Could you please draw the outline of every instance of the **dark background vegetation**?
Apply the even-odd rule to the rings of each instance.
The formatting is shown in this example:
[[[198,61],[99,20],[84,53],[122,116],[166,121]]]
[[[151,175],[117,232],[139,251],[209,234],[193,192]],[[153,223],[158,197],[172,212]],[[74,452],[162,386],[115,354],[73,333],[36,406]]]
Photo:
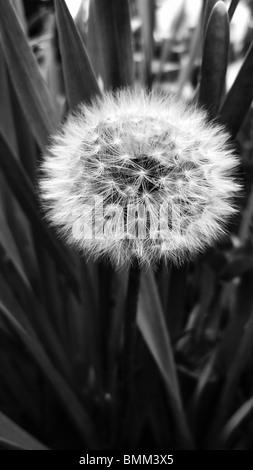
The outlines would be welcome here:
[[[199,1],[199,14],[196,2],[160,0],[99,0],[83,1],[73,21],[64,1],[0,0],[0,337],[0,449],[88,449],[253,449],[253,268],[252,225],[253,205],[252,178],[253,118],[251,105],[253,94],[252,1]],[[134,358],[134,373],[129,394],[125,397],[122,388],[121,362],[124,340],[125,308],[128,274],[127,270],[115,271],[105,262],[95,262],[66,247],[47,226],[42,217],[37,188],[38,168],[50,134],[59,124],[67,111],[107,89],[129,86],[134,83],[179,94],[206,107],[212,119],[217,119],[226,125],[241,159],[240,178],[245,191],[238,201],[240,212],[229,228],[229,233],[219,244],[191,263],[180,268],[160,266],[142,274],[138,306]]]

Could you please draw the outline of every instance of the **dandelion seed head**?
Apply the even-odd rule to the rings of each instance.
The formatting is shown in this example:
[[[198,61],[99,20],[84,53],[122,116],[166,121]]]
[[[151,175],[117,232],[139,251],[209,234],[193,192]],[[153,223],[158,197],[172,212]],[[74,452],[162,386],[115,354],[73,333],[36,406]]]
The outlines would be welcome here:
[[[178,264],[204,250],[225,232],[225,222],[235,213],[234,197],[240,189],[233,175],[239,162],[228,142],[229,136],[222,126],[208,122],[204,111],[177,98],[167,97],[154,92],[149,94],[142,90],[127,89],[113,94],[109,92],[89,106],[81,105],[75,114],[70,115],[60,130],[54,137],[44,157],[41,169],[40,189],[48,220],[58,228],[68,242],[76,245],[81,250],[98,257],[106,254],[115,265],[129,264],[136,257],[140,263],[148,266],[162,259]],[[93,211],[92,202],[98,198],[103,201],[102,210],[96,210],[95,228],[90,229],[90,222]],[[78,237],[72,228],[78,225],[82,229]]]

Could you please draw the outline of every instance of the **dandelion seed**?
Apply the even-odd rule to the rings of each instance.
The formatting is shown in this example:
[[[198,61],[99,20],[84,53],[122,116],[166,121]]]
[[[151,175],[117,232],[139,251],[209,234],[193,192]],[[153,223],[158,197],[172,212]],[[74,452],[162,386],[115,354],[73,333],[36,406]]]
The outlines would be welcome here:
[[[228,143],[229,136],[222,126],[208,122],[204,111],[179,99],[129,89],[119,91],[114,95],[109,92],[89,106],[81,105],[77,113],[69,116],[62,128],[55,136],[44,158],[41,169],[40,189],[48,220],[56,227],[69,243],[75,244],[78,248],[97,257],[105,255],[116,265],[129,264],[136,256],[140,263],[148,266],[162,259],[178,264],[204,250],[225,232],[225,222],[235,213],[234,197],[240,189],[233,175],[239,161]],[[96,201],[96,210],[91,210],[92,200]],[[94,228],[89,227],[94,213]],[[100,236],[88,237],[86,233],[96,235]]]

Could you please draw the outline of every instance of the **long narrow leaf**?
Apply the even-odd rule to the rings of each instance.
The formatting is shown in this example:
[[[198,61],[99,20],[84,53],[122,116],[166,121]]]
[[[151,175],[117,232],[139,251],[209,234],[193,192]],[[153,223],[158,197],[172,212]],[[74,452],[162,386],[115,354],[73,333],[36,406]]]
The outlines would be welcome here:
[[[224,90],[226,70],[227,70],[229,39],[229,21],[226,7],[222,1],[218,1],[215,5],[212,11],[208,22],[204,44],[203,57],[201,71],[201,79],[199,95],[199,100],[205,107],[208,110],[211,117],[215,117],[220,105],[220,101]]]
[[[128,0],[98,0],[91,0],[93,3],[94,20],[96,24],[97,42],[99,48],[100,48],[102,64],[101,74],[106,88],[117,88],[132,85],[133,77],[133,62],[131,42],[130,16],[129,11]]]
[[[17,141],[15,133],[14,117],[12,113],[11,107],[10,92],[9,88],[6,67],[6,62],[3,55],[3,49],[0,43],[0,104],[1,102],[0,110],[0,126],[7,137],[11,147],[12,147],[13,151],[17,152]]]
[[[228,12],[229,18],[231,22],[232,19],[234,14],[240,0],[231,0],[231,1]]]
[[[74,291],[78,296],[78,290],[76,277],[72,270],[66,257],[63,251],[56,240],[51,234],[42,220],[39,213],[38,206],[35,199],[32,184],[19,163],[14,157],[8,144],[0,129],[0,153],[1,151],[0,165],[5,175],[9,185],[24,211],[28,216],[35,229],[38,230],[38,233],[56,262],[68,280]]]
[[[151,66],[153,55],[153,34],[155,14],[155,4],[154,0],[138,0],[138,7],[142,21],[142,25],[141,30],[144,55],[143,67],[144,83],[147,87],[150,87],[152,78],[151,75]]]
[[[24,430],[4,414],[5,413],[0,412],[0,436],[1,448],[3,448],[3,442],[9,447],[26,450],[47,450],[48,448],[41,443],[36,439]]]
[[[10,74],[18,96],[26,115],[28,121],[35,138],[42,149],[44,148],[48,141],[48,136],[52,131],[56,125],[55,113],[51,106],[49,94],[45,83],[39,70],[35,59],[31,51],[21,26],[14,9],[10,1],[0,0],[0,30],[3,47]]]
[[[63,404],[65,411],[69,416],[79,432],[81,437],[85,440],[89,447],[94,449],[98,444],[98,440],[94,426],[94,425],[91,419],[59,372],[54,367],[40,344],[30,336],[16,319],[12,315],[0,300],[0,311],[14,335],[20,340],[47,378],[53,387],[55,392]]]
[[[219,0],[205,0],[204,18],[203,19],[203,34],[205,34],[207,25],[210,18],[211,13],[215,5]]]
[[[215,363],[215,367],[222,379],[223,378],[232,362],[238,348],[246,325],[250,317],[253,307],[253,293],[251,288],[253,279],[253,272],[252,269],[243,273],[240,284],[236,287],[236,296],[231,313],[231,317],[218,348]]]
[[[231,88],[228,93],[222,106],[220,112],[222,122],[227,126],[234,137],[236,136],[243,122],[250,107],[253,97],[253,42],[248,51],[242,66]]]
[[[24,270],[22,262],[13,239],[12,234],[6,224],[6,221],[4,217],[2,209],[0,207],[0,224],[1,228],[0,235],[0,245],[4,247],[7,254],[8,252],[8,257],[10,257],[12,261],[15,265],[22,278],[28,283],[29,283],[27,277],[27,276]]]
[[[84,45],[80,35],[71,16],[64,0],[55,0],[55,6],[56,16],[60,47],[67,97],[69,105],[72,109],[82,101],[89,103],[96,95],[100,95],[100,90]]]
[[[25,32],[27,32],[27,22],[25,13],[24,2],[23,0],[11,0],[12,3],[14,7],[17,12],[18,17]]]
[[[202,39],[203,17],[203,6],[200,13],[198,22],[196,26],[192,35],[190,44],[189,53],[185,65],[181,69],[179,73],[178,82],[178,93],[181,93],[185,85],[190,78],[195,65],[202,49]]]
[[[28,277],[34,280],[38,278],[38,272],[36,264],[31,236],[31,232],[29,223],[20,208],[12,193],[1,175],[1,202],[5,219],[5,231],[9,228],[12,234],[11,237],[15,242],[19,255]],[[0,47],[0,99],[1,107],[0,114],[0,127],[3,133],[6,137],[15,157],[18,159],[20,156],[19,138],[22,133],[22,139],[28,136],[24,134],[25,125],[27,126],[25,120],[25,116],[18,113],[19,105],[18,100],[14,98],[15,93],[8,76],[5,60],[2,51]],[[29,155],[29,140],[26,140],[24,155]],[[18,107],[13,108],[14,101],[17,103]],[[32,139],[31,133],[29,132],[29,138]]]
[[[0,226],[1,224],[0,240],[4,245],[9,254],[15,262],[15,263],[23,273],[24,277],[27,277],[24,273],[24,267],[22,253],[17,248],[15,237],[20,233],[20,226],[18,226],[16,219],[16,213],[13,206],[13,197],[7,185],[3,175],[1,173],[0,178]],[[13,153],[17,154],[18,150],[15,129],[14,118],[11,107],[10,91],[7,76],[6,65],[1,45],[0,46],[0,104],[1,102],[0,111],[0,128],[2,132],[7,138]],[[16,226],[16,230],[12,229]]]
[[[62,371],[67,379],[72,379],[72,373],[69,360],[66,353],[60,343],[47,317],[47,315],[43,307],[35,296],[32,290],[19,271],[0,243],[0,279],[1,281],[0,290],[2,301],[4,296],[8,303],[8,307],[17,318],[21,318],[23,325],[31,329],[28,325],[32,325],[38,337],[42,342],[47,351],[51,356],[58,369]],[[15,301],[17,300],[25,312],[20,314]],[[9,288],[7,287],[8,282]]]
[[[226,368],[226,374],[222,392],[217,405],[214,419],[211,426],[209,435],[210,441],[215,445],[219,445],[218,433],[226,418],[231,407],[237,388],[238,381],[248,359],[249,355],[252,350],[253,326],[252,301],[252,294],[248,306],[247,299],[242,299],[242,295],[240,296],[241,306],[239,301],[237,301],[237,317],[242,314],[244,320],[248,315],[248,311],[250,308],[251,314],[243,329],[242,328],[242,320],[238,319],[235,325],[230,338],[231,345],[237,345],[236,352],[231,359],[230,351],[225,351],[227,354],[227,362],[224,364]],[[252,271],[247,277],[248,282],[247,286],[249,290],[252,285]],[[221,354],[221,360],[224,360],[224,353],[223,356]],[[238,347],[235,340],[240,343]],[[219,355],[217,358],[217,362],[219,362]],[[223,347],[223,354],[225,348]],[[235,331],[237,327],[238,331]]]
[[[14,236],[28,276],[31,281],[34,290],[44,302],[52,319],[54,319],[59,309],[57,308],[61,301],[61,297],[58,292],[57,287],[57,281],[58,275],[56,266],[42,246],[38,230],[32,230],[29,222],[20,208],[18,202],[13,200],[13,194],[8,187],[4,187],[4,200],[6,200],[6,212],[7,220]],[[11,98],[18,150],[16,153],[19,157],[28,175],[33,182],[36,178],[36,169],[38,157],[38,149],[32,134],[29,129],[22,109],[13,86],[10,86]],[[10,224],[15,215],[14,223]],[[9,85],[12,85],[10,81]],[[12,216],[10,221],[10,215]]]
[[[227,447],[231,441],[240,430],[244,423],[252,417],[253,409],[253,399],[252,397],[244,403],[233,415],[228,421],[225,426],[221,434],[222,449],[223,448]]]
[[[138,326],[150,351],[154,358],[165,382],[169,397],[171,406],[171,410],[174,415],[180,436],[184,445],[189,448],[193,446],[186,421],[182,405],[171,344],[160,302],[154,278],[150,271],[143,275],[142,279],[137,319]]]
[[[9,88],[11,100],[11,105],[14,123],[15,134],[17,145],[16,153],[30,178],[33,182],[36,178],[36,172],[39,155],[39,150],[37,146],[34,138],[29,127],[29,123],[27,122],[23,108],[21,103],[20,103],[15,90],[10,79],[9,81]],[[7,139],[10,144],[12,142],[8,139]]]
[[[170,385],[177,396],[179,396],[179,390],[177,380],[173,355],[167,330],[159,299],[157,290],[153,276],[150,271],[142,276],[142,280],[140,298],[137,321],[140,329],[153,355],[159,366],[161,372],[166,381],[169,378]]]

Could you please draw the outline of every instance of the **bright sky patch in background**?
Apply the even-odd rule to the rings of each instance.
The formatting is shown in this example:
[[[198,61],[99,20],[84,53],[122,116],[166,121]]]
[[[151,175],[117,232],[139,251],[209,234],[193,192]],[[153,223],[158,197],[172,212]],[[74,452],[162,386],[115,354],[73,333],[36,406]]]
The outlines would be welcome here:
[[[72,16],[73,17],[75,17],[78,12],[79,9],[82,2],[82,0],[66,0],[66,3],[69,9]]]

